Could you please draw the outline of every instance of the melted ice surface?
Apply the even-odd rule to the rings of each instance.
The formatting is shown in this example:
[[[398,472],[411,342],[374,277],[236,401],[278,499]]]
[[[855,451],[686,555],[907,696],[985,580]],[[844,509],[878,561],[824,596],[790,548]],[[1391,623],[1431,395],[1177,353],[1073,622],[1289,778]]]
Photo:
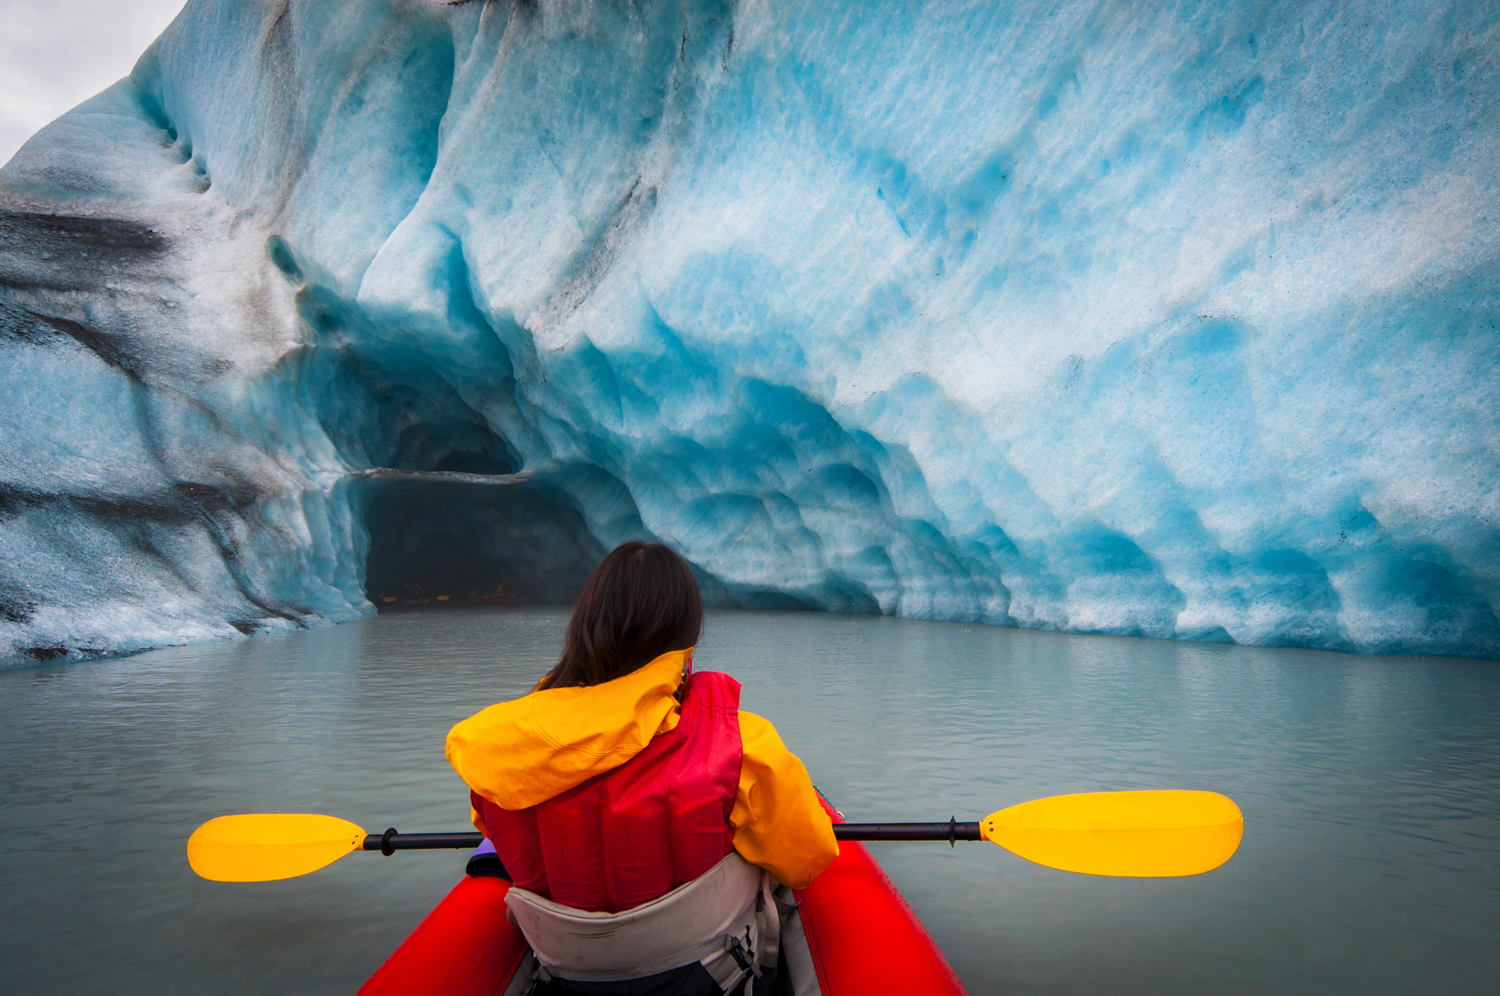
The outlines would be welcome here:
[[[390,582],[472,556],[533,597],[563,598],[602,551],[629,537],[669,537],[693,561],[717,604],[806,606],[1077,631],[1401,653],[1500,655],[1500,349],[1495,288],[1500,285],[1500,87],[1495,4],[1235,3],[1144,10],[1139,4],[724,3],[278,5],[193,0],[130,77],[40,132],[1,173],[0,633],[10,651],[78,655],[353,618]],[[349,476],[377,469],[529,477],[507,487]]]

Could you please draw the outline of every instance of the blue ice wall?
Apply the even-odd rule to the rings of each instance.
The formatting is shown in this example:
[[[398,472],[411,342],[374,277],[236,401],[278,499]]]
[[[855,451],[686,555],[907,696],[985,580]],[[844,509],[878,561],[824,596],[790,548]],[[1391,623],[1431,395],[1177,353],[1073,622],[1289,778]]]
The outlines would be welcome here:
[[[0,652],[81,655],[353,617],[405,571],[483,560],[534,597],[563,598],[602,551],[628,537],[666,537],[684,551],[718,604],[806,606],[1062,630],[1380,652],[1500,656],[1500,9],[1491,3],[973,3],[334,3],[192,0],[130,77],[40,132],[0,173]]]

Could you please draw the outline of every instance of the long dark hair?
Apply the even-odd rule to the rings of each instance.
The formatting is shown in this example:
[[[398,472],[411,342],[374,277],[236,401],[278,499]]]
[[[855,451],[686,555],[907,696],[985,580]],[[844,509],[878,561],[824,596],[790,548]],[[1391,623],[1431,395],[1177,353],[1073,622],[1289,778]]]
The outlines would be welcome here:
[[[700,589],[685,560],[663,544],[629,541],[612,550],[590,575],[577,600],[566,634],[560,660],[540,682],[538,689],[595,685],[629,674],[663,654],[693,647],[701,635],[703,607]]]

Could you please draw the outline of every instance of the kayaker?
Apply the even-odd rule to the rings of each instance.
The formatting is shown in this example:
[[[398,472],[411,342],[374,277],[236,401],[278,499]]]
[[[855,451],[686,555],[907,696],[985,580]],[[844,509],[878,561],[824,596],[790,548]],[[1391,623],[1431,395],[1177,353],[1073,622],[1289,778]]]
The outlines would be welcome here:
[[[488,838],[513,883],[506,902],[537,957],[535,993],[768,994],[775,982],[780,919],[777,910],[838,856],[832,825],[802,764],[784,745],[769,721],[738,710],[740,684],[726,674],[693,670],[692,650],[700,635],[703,611],[700,590],[685,560],[664,545],[631,541],[613,550],[589,577],[575,605],[559,660],[529,696],[489,707],[456,725],[447,738],[447,758],[471,790],[473,824]]]

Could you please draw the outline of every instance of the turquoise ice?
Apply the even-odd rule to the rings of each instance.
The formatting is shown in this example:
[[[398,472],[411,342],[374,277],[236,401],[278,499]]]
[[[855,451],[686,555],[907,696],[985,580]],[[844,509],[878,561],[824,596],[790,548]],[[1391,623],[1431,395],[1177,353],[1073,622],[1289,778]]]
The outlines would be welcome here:
[[[812,607],[1062,630],[1394,653],[1500,656],[1500,12],[1493,3],[1131,3],[445,2],[293,3],[193,0],[130,76],[41,131],[0,173],[0,655],[81,656],[353,618],[406,579],[459,585],[504,578],[516,593],[562,599],[602,551],[631,536],[668,538],[695,564],[714,603]]]

